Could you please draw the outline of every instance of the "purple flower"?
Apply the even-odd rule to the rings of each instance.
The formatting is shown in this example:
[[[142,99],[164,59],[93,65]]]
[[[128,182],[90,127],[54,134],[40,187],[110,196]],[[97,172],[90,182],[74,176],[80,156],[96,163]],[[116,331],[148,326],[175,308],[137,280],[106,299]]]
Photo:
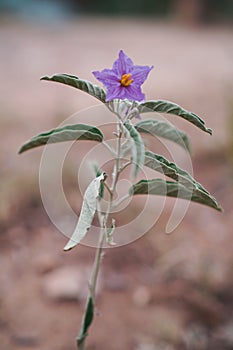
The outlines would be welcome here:
[[[114,99],[126,99],[134,101],[141,101],[145,99],[145,95],[141,92],[141,86],[146,79],[149,73],[153,67],[145,66],[134,65],[131,59],[121,50],[120,50],[118,59],[114,63],[112,69],[105,69],[101,71],[94,71],[93,74],[96,78],[104,84],[107,89],[106,102],[110,101]]]

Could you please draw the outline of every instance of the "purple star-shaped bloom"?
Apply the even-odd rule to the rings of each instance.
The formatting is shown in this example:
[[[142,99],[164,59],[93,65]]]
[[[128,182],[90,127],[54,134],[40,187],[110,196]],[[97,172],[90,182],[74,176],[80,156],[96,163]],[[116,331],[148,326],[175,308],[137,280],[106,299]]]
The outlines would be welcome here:
[[[144,101],[145,97],[141,90],[141,86],[146,79],[149,73],[153,67],[145,66],[134,65],[131,59],[121,50],[120,50],[118,59],[114,63],[112,69],[105,69],[101,71],[94,71],[93,74],[96,78],[104,84],[107,89],[106,102],[110,101],[114,99],[126,99],[134,101]]]

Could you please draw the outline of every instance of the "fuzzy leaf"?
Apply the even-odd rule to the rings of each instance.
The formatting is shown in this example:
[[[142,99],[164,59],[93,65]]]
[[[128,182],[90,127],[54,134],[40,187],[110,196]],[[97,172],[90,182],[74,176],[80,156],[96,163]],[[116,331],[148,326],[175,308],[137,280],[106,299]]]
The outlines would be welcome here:
[[[23,145],[20,149],[18,153],[22,153],[28,150],[46,144],[77,140],[90,140],[100,142],[103,140],[103,135],[101,131],[97,128],[93,126],[84,124],[77,124],[73,125],[68,125],[61,128],[54,129],[48,132],[42,133],[34,137]]]
[[[132,155],[133,169],[132,178],[135,179],[138,174],[144,163],[144,155],[145,147],[140,135],[133,125],[127,122],[124,125],[127,135],[128,136],[132,143]]]
[[[80,348],[88,334],[87,332],[93,320],[94,316],[94,302],[92,297],[90,296],[88,299],[86,310],[83,320],[82,329],[81,327],[80,333],[77,339],[77,343]]]
[[[148,194],[165,196],[179,198],[193,201],[202,204],[206,205],[215,209],[221,211],[221,207],[217,203],[215,199],[206,192],[201,191],[198,187],[191,190],[188,188],[177,182],[166,181],[162,179],[153,179],[151,180],[142,180],[132,186],[129,190],[129,195],[144,194]]]
[[[97,177],[90,183],[85,192],[81,211],[77,225],[73,234],[69,241],[64,248],[65,251],[69,250],[76,246],[85,236],[90,227],[94,217],[96,211],[97,203],[97,197],[99,196],[100,186],[101,182],[105,179],[105,174],[103,173],[98,177]]]
[[[154,120],[143,120],[134,125],[138,132],[150,134],[154,136],[158,136],[172,141],[178,144],[187,150],[190,151],[190,146],[188,136],[183,132],[177,129],[177,128],[170,124],[166,122]]]
[[[79,79],[78,77],[72,75],[64,74],[57,74],[50,77],[46,76],[42,77],[41,80],[43,80],[62,83],[78,89],[83,91],[96,98],[102,102],[105,103],[105,101],[106,95],[104,90],[100,87],[86,80]]]
[[[151,100],[153,101],[148,101],[140,103],[137,107],[138,108],[140,113],[155,112],[165,113],[169,114],[173,114],[181,117],[190,122],[202,130],[210,134],[212,134],[212,130],[206,127],[204,122],[200,117],[193,113],[186,110],[180,106],[172,102],[163,100]]]
[[[210,195],[208,191],[199,183],[187,172],[180,168],[174,163],[168,161],[167,159],[160,155],[154,153],[150,151],[146,151],[145,156],[144,165],[169,177],[183,185],[187,188],[191,190],[195,188],[207,193],[209,195]]]
[[[130,142],[130,139],[127,139],[121,146],[121,158],[125,158],[128,154],[129,155],[132,149],[132,142]]]

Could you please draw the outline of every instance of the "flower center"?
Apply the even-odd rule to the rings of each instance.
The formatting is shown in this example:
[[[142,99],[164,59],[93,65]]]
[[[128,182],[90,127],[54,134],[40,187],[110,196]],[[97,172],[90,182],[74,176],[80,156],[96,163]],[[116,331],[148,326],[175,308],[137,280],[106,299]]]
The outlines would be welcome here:
[[[130,74],[123,74],[120,81],[121,85],[126,87],[130,85],[133,81],[133,79],[131,79],[132,75]]]

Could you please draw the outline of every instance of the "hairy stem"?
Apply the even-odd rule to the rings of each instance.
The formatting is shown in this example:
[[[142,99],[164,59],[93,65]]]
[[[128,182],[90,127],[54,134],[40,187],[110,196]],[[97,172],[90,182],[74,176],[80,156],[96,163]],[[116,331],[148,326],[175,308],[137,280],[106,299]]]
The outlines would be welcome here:
[[[95,297],[95,293],[98,275],[101,261],[102,257],[102,253],[103,245],[105,234],[105,230],[103,220],[103,218],[100,218],[101,222],[101,230],[98,245],[95,257],[92,274],[91,277],[90,284],[89,289],[90,287],[90,293],[93,298]]]
[[[111,188],[105,185],[110,195],[108,206],[106,213],[102,215],[100,206],[100,202],[98,202],[97,207],[98,216],[100,225],[100,235],[97,248],[92,272],[89,287],[90,292],[88,297],[86,306],[81,327],[80,332],[76,339],[77,350],[85,350],[85,341],[88,334],[87,331],[92,322],[94,314],[92,309],[91,311],[91,315],[88,315],[90,307],[90,300],[94,304],[96,288],[98,276],[103,255],[103,245],[106,233],[106,229],[108,220],[113,204],[114,195],[116,187],[120,172],[121,172],[120,165],[121,143],[122,131],[120,123],[118,125],[118,133],[117,135],[118,139],[117,146],[117,150],[115,158],[115,164],[114,168],[112,184]]]

